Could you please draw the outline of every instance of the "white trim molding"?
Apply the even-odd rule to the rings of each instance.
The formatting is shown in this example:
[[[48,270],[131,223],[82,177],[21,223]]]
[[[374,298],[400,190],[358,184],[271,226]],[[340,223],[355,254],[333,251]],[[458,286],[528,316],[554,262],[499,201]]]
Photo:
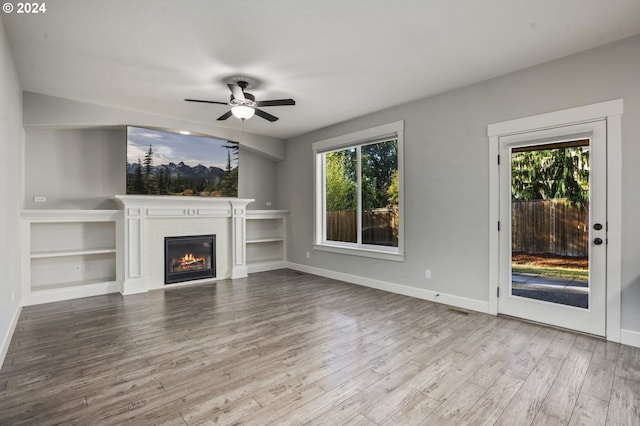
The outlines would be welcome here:
[[[640,332],[626,329],[621,329],[621,336],[620,343],[625,345],[632,346],[640,348]]]
[[[552,112],[496,123],[488,125],[488,136],[505,136],[515,134],[541,130],[568,125],[578,124],[584,122],[596,121],[613,116],[620,116],[623,112],[623,99],[619,99]]]
[[[488,303],[484,301],[418,288],[401,284],[378,280],[350,274],[289,262],[288,268],[294,270],[359,285],[389,292],[453,306],[464,309],[471,310],[483,313],[488,313]]]
[[[2,367],[8,351],[11,341],[13,335],[15,331],[22,308],[21,304],[17,306],[8,328],[5,336],[3,336],[2,342],[0,346],[0,367]]]
[[[607,268],[607,292],[606,337],[608,341],[621,342],[621,279],[622,193],[621,117],[624,107],[622,98],[598,103],[491,124],[487,127],[489,142],[489,162],[490,166],[489,179],[490,190],[489,225],[490,229],[489,248],[489,314],[498,314],[498,300],[496,288],[499,283],[499,233],[496,225],[500,219],[499,204],[499,171],[498,167],[499,141],[502,137],[537,131],[546,130],[606,119],[607,127],[607,219],[608,223]]]

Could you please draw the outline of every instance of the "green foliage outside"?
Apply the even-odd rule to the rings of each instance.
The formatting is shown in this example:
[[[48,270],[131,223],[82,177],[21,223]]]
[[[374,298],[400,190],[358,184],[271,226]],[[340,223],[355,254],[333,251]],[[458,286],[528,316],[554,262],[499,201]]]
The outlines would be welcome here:
[[[512,264],[512,272],[517,273],[523,273],[540,275],[550,277],[558,277],[581,280],[588,281],[588,276],[589,272],[588,269],[578,269],[554,267],[545,267],[526,264],[527,265],[519,264]]]
[[[512,193],[512,201],[521,201],[561,199],[570,206],[581,208],[589,205],[589,176],[590,152],[588,146],[567,146],[545,149],[516,152],[512,153],[511,163],[512,171],[511,179]],[[559,277],[588,281],[588,269],[578,269],[542,266],[530,264],[518,264],[512,263],[512,271],[516,273],[524,273],[540,275],[550,277]]]
[[[393,170],[391,177],[391,181],[389,186],[387,190],[388,200],[389,204],[393,206],[397,206],[399,202],[399,183],[398,170]]]
[[[393,204],[390,200],[389,188],[391,188],[394,171],[397,179],[398,159],[398,145],[396,140],[392,140],[363,146],[361,147],[362,162],[362,210],[370,210],[389,207]]]
[[[357,205],[356,162],[356,149],[352,149],[330,152],[325,155],[326,208],[330,211],[345,210],[355,210]]]
[[[398,185],[398,149],[397,140],[392,140],[361,146],[362,211],[391,207],[397,205],[399,200]],[[345,210],[357,210],[357,148],[349,148],[343,150],[331,152],[325,154],[326,207],[328,211]]]
[[[560,199],[564,198],[569,205],[580,207],[587,205],[589,198],[589,148],[576,146],[532,151],[516,152],[512,154],[512,201],[523,201],[545,199]]]
[[[398,140],[389,140],[340,150],[324,154],[324,164],[326,216],[326,240],[336,241],[355,242],[360,241],[364,244],[384,245],[398,247],[398,222],[397,207],[399,200],[398,155]],[[359,195],[362,201],[359,206]]]

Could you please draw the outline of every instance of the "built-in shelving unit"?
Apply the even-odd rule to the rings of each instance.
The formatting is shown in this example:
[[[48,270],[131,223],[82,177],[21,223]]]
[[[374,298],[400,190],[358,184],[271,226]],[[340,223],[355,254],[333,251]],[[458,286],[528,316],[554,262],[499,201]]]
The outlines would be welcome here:
[[[246,255],[248,272],[251,273],[286,268],[286,230],[287,226],[286,222],[288,211],[284,210],[246,210]]]
[[[29,305],[116,292],[122,290],[119,278],[118,256],[116,250],[116,234],[120,224],[120,210],[26,210],[22,212],[23,258],[23,305]]]

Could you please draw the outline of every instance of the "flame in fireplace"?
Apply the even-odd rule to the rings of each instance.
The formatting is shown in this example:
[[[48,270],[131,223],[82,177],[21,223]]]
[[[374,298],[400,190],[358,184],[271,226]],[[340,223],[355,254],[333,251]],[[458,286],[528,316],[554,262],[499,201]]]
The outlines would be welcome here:
[[[196,257],[191,253],[186,253],[180,260],[180,267],[184,269],[191,269],[194,267],[202,266],[206,264],[206,259],[203,257]]]
[[[215,235],[201,235],[197,236],[187,236],[165,237],[165,254],[164,258],[165,274],[165,283],[169,284],[177,282],[209,278],[215,277],[216,272],[215,243]]]

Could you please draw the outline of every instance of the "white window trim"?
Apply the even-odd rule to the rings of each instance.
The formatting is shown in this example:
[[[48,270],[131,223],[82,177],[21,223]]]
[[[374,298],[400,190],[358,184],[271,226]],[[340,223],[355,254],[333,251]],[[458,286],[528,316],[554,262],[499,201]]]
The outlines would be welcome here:
[[[313,143],[312,147],[314,160],[314,188],[315,192],[314,203],[314,249],[323,251],[395,261],[404,261],[404,189],[403,142],[404,120],[394,122],[324,140]],[[322,154],[339,149],[364,144],[369,141],[377,141],[391,135],[397,138],[398,148],[398,183],[399,189],[398,212],[399,219],[398,240],[398,247],[392,247],[338,242],[325,240],[324,231],[325,227],[324,204],[325,183],[323,177],[324,163]]]

